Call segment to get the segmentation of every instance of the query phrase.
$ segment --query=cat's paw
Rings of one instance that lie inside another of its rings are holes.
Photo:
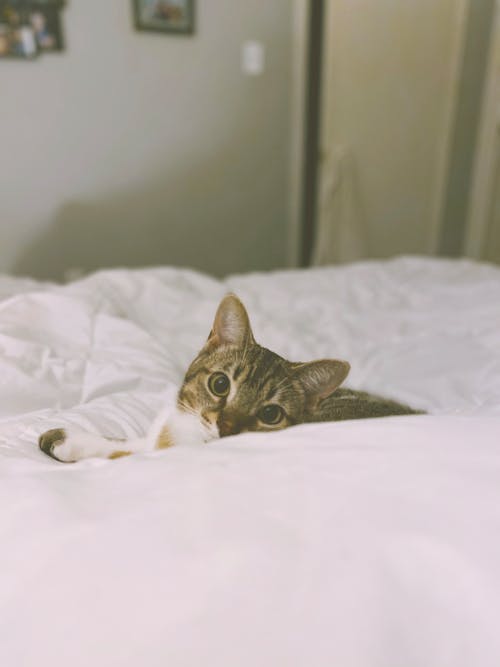
[[[56,455],[56,451],[65,443],[67,436],[65,429],[52,429],[42,434],[39,438],[38,443],[41,450],[42,451],[49,456],[57,460],[63,460]]]
[[[66,429],[52,429],[42,434],[39,439],[38,443],[40,448],[44,453],[58,461],[66,463],[76,462],[93,454],[89,452],[92,436],[84,432],[70,432]]]

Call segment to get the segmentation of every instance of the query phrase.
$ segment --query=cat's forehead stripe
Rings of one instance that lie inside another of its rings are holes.
[[[247,378],[248,382],[256,384],[263,379],[265,380],[272,379],[274,373],[279,367],[277,359],[271,353],[266,350],[263,350],[258,353],[252,361],[250,372]]]
[[[270,401],[276,395],[277,389],[276,387],[271,387],[265,396],[265,401]]]
[[[241,374],[243,370],[243,366],[240,364],[235,369],[233,373],[233,379],[236,381]]]

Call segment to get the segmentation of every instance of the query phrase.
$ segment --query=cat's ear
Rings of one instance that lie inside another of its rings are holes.
[[[228,294],[223,299],[219,305],[215,317],[212,329],[207,341],[207,346],[212,347],[217,347],[221,345],[233,345],[239,347],[245,347],[246,345],[255,343],[247,312],[241,301],[233,294]]]
[[[350,365],[347,361],[333,360],[319,360],[313,362],[298,364],[294,364],[294,373],[296,378],[300,381],[306,392],[308,407],[313,409],[324,399],[333,393],[342,383],[346,378],[350,370]]]

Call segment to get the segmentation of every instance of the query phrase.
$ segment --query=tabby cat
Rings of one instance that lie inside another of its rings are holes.
[[[115,458],[134,453],[166,448],[178,444],[195,444],[248,431],[276,431],[299,423],[417,414],[414,410],[405,405],[363,392],[338,388],[349,374],[350,366],[346,361],[328,359],[304,363],[292,363],[255,343],[247,313],[243,305],[235,295],[229,294],[220,302],[208,340],[188,369],[178,394],[176,407],[168,409],[158,416],[146,437],[125,441],[109,439],[70,429],[53,429],[41,435],[38,444],[44,453],[62,462],[71,462],[90,457]]]

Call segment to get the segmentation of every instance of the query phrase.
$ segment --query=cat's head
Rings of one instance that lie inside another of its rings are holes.
[[[253,336],[248,316],[243,305],[235,295],[229,294],[220,302],[208,340],[190,366],[178,395],[178,408],[198,416],[203,423],[222,437],[246,431],[272,431],[308,421],[314,421],[314,415],[319,403],[335,391],[348,375],[350,368],[348,362],[336,360],[322,360],[305,363],[292,363],[256,343]]]

